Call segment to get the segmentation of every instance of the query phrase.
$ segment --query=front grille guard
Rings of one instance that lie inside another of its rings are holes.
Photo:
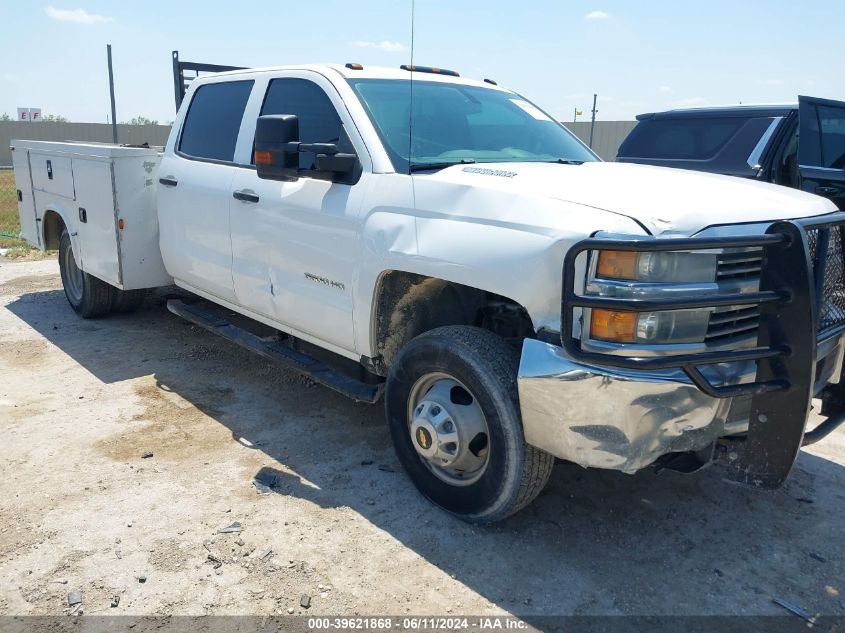
[[[817,345],[845,331],[845,319],[818,331],[819,315],[823,313],[825,271],[830,231],[843,231],[845,212],[826,216],[773,223],[763,235],[702,238],[657,239],[588,239],[575,244],[565,256],[563,271],[561,342],[569,356],[586,364],[634,370],[682,369],[698,389],[713,397],[752,396],[748,433],[743,441],[733,442],[728,455],[736,480],[771,489],[781,484],[791,468],[800,447],[822,438],[845,420],[845,413],[830,418],[805,435],[804,428],[809,413],[815,378]],[[591,296],[576,293],[576,260],[584,251],[615,250],[643,252],[728,249],[731,248],[763,248],[763,258],[758,292],[734,294],[727,293],[660,299],[633,299]],[[755,348],[643,357],[622,356],[584,350],[579,339],[573,336],[576,308],[623,310],[641,312],[759,305],[760,315],[757,344]],[[700,366],[752,360],[758,362],[755,382],[733,385],[714,385],[701,373]],[[813,235],[813,258],[808,239],[808,231]]]

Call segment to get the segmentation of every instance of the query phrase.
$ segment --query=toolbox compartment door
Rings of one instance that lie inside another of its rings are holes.
[[[111,160],[87,157],[83,159],[73,159],[73,172],[77,190],[79,194],[73,208],[78,235],[83,255],[83,268],[86,272],[115,286],[121,286],[122,278],[118,246],[117,225],[118,220],[115,205]]]
[[[31,149],[29,153],[29,159],[32,178],[32,186],[34,190],[63,197],[71,200],[75,199],[74,177],[71,158],[53,153],[42,153]]]
[[[25,150],[13,150],[12,155],[21,231],[21,237],[33,246],[40,247],[40,236],[37,228],[35,206],[29,164],[29,153]]]

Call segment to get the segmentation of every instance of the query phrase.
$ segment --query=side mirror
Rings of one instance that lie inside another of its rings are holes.
[[[332,144],[311,144],[316,148],[315,159],[315,167],[318,172],[329,172],[332,176],[332,180],[339,182],[345,182],[348,176],[352,176],[358,165],[358,158],[356,154],[352,153],[341,153],[336,145]],[[306,147],[303,143],[302,147]]]
[[[298,179],[299,156],[299,124],[297,115],[267,115],[258,117],[255,135],[254,154],[257,173],[258,177],[263,179],[287,181],[294,181]]]
[[[308,174],[313,177],[338,183],[353,184],[361,177],[361,166],[356,153],[343,153],[336,143],[300,143],[299,138],[299,124],[297,115],[265,115],[257,118],[254,146],[254,157],[258,177],[264,179],[287,181],[296,181],[299,176],[300,153],[314,153],[313,168],[307,170]]]

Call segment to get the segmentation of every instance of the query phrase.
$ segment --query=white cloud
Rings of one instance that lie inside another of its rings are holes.
[[[672,93],[673,91],[672,87],[664,85],[665,86],[662,86],[658,87],[658,91],[662,93]]]
[[[763,79],[757,80],[757,83],[768,86],[778,86],[783,85],[784,81],[778,78],[769,78],[767,79]]]
[[[585,20],[604,20],[609,18],[611,16],[607,13],[599,10],[588,12],[584,17]]]
[[[380,42],[374,42],[357,40],[359,41],[353,41],[351,45],[362,48],[370,48],[379,49],[386,52],[402,52],[406,50],[406,46],[398,42],[384,40]]]
[[[708,100],[702,97],[690,97],[676,100],[670,103],[671,106],[678,107],[690,107],[704,105],[708,103]]]
[[[58,21],[69,22],[88,25],[93,25],[106,23],[112,21],[111,17],[102,15],[89,13],[83,9],[79,8],[75,9],[58,9],[50,5],[44,10],[48,17]]]

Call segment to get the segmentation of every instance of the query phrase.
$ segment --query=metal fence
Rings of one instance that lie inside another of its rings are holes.
[[[17,209],[17,199],[13,173],[11,169],[5,168],[0,168],[0,248],[11,246],[16,242],[13,238],[17,236],[19,229]]]
[[[614,160],[620,145],[637,123],[636,121],[597,121],[594,129],[592,148],[603,160],[610,161]],[[590,130],[590,122],[582,122],[563,122],[565,126],[583,141],[589,144]]]
[[[112,126],[107,124],[89,123],[49,122],[43,121],[35,122],[1,121],[0,126],[0,167],[12,165],[10,149],[11,140],[16,139],[59,141],[112,142]],[[120,143],[139,144],[146,142],[152,145],[165,145],[171,127],[167,125],[134,125],[118,124],[118,139]]]

